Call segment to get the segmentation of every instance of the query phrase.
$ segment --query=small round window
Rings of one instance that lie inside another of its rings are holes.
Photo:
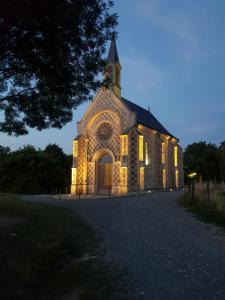
[[[100,141],[104,141],[109,140],[112,136],[113,132],[113,128],[112,128],[111,124],[107,123],[103,123],[98,127],[97,132],[97,137]]]

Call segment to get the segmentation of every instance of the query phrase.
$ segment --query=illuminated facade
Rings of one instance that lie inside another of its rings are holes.
[[[183,177],[182,150],[178,143],[178,139],[168,132],[158,120],[147,110],[129,101],[121,96],[121,68],[116,47],[115,40],[113,39],[110,47],[105,75],[109,83],[109,88],[102,87],[97,93],[81,120],[77,125],[78,136],[73,140],[73,156],[72,177],[71,194],[95,194],[108,192],[114,194],[123,194],[132,191],[167,188],[179,188],[183,186]]]

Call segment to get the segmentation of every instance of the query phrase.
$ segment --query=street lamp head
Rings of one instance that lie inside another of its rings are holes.
[[[196,172],[193,172],[189,174],[188,176],[189,178],[193,178],[198,174]]]

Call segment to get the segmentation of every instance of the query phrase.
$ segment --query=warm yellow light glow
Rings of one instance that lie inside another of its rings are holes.
[[[72,168],[72,177],[71,180],[72,178],[71,182],[72,180],[72,184],[76,184],[77,170],[77,168]]]
[[[139,160],[142,161],[143,161],[143,145],[144,139],[142,135],[139,135]]]
[[[165,152],[166,148],[165,142],[162,142],[162,164],[164,164],[166,159],[166,150]]]
[[[198,174],[195,172],[191,173],[187,176],[190,178],[192,178],[196,176]]]
[[[140,183],[139,181],[140,185],[140,189],[144,189],[144,167],[140,167]]]
[[[149,165],[149,153],[148,144],[146,141],[145,146],[145,165]]]
[[[165,189],[167,185],[166,175],[166,171],[165,167],[162,171],[163,181],[163,188]]]
[[[175,174],[176,188],[180,187],[179,186],[179,172],[180,171],[176,170]]]
[[[72,195],[76,194],[76,186],[77,174],[77,170],[76,168],[72,168],[71,181],[72,185],[71,183],[71,193]]]
[[[174,166],[177,167],[178,165],[178,147],[176,146],[174,146]]]
[[[78,155],[78,141],[76,140],[74,141],[73,142],[73,157],[77,157]]]
[[[128,176],[127,171],[127,167],[120,167],[120,193],[127,193],[127,178]]]
[[[120,136],[121,142],[121,155],[128,155],[128,135],[122,135]]]

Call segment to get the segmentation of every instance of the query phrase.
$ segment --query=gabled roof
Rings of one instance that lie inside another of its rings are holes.
[[[113,37],[111,41],[111,43],[108,56],[108,62],[110,62],[114,64],[117,63],[119,63],[119,58],[116,45],[115,37]]]
[[[168,132],[166,128],[155,118],[151,112],[141,107],[126,99],[122,97],[121,99],[128,108],[129,109],[136,114],[136,120],[137,124],[140,124],[144,126],[155,130],[159,132],[160,133],[168,135],[177,139],[178,140],[177,138],[173,136],[170,132]]]

